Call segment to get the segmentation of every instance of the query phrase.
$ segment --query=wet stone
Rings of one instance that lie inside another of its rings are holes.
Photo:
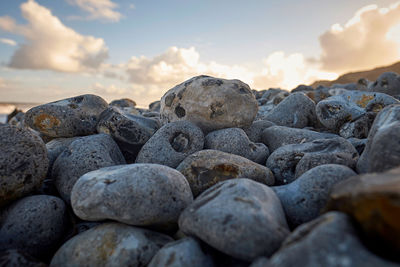
[[[216,150],[202,150],[187,157],[177,168],[186,178],[189,183],[194,196],[198,195],[205,190],[219,182],[230,179],[241,178],[248,178],[267,185],[273,185],[275,181],[274,177],[271,171],[266,167],[251,161],[243,157],[228,153]]]
[[[96,127],[99,116],[108,106],[107,102],[100,97],[95,95],[83,95],[75,97],[61,100],[34,107],[26,112],[25,117],[25,121],[28,126],[47,136],[54,137],[69,137],[89,135],[96,133]]]

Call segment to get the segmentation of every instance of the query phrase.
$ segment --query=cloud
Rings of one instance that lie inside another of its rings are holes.
[[[15,46],[18,44],[13,40],[5,38],[0,38],[0,42],[11,46]]]
[[[68,0],[67,2],[78,7],[89,14],[86,18],[90,20],[94,20],[99,19],[104,21],[117,22],[122,18],[122,14],[114,10],[119,6],[110,0]],[[80,18],[78,17],[72,17],[75,18]]]
[[[21,5],[22,16],[29,22],[25,25],[17,25],[13,19],[9,17],[0,17],[0,29],[25,37],[25,43],[21,44],[12,57],[8,67],[22,69],[45,69],[66,72],[76,72],[87,71],[98,68],[105,59],[108,58],[108,49],[105,44],[103,39],[90,36],[84,36],[67,27],[45,7],[41,6],[33,0],[29,0]]]
[[[320,60],[322,64],[322,68],[329,71],[342,72],[365,69],[391,64],[400,58],[400,2],[385,8],[380,8],[376,5],[372,5],[366,6],[357,11],[353,17],[343,26],[339,24],[332,25],[331,29],[322,34],[319,39],[322,50],[322,54]]]
[[[122,96],[126,94],[127,92],[127,88],[125,88],[119,87],[113,84],[106,86],[98,82],[97,82],[92,85],[92,88],[96,94],[105,95],[110,96],[108,95],[117,96]]]

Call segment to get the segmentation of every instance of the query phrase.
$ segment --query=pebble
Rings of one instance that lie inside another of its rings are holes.
[[[35,130],[47,136],[54,137],[69,137],[89,135],[96,133],[96,127],[99,116],[108,106],[107,102],[99,96],[88,94],[65,99],[37,106],[27,111],[25,115],[25,123]]]
[[[2,211],[0,234],[0,250],[5,249],[18,249],[36,258],[44,258],[52,255],[60,244],[67,228],[67,211],[65,203],[59,198],[53,196],[41,195],[35,195],[23,198],[13,203]]]
[[[265,120],[257,120],[252,123],[251,126],[243,129],[247,135],[250,141],[254,142],[255,143],[262,143],[262,133],[265,129],[275,125],[277,125],[272,122]]]
[[[308,143],[287,145],[279,148],[272,153],[268,159],[266,165],[274,174],[276,180],[276,184],[280,185],[290,183],[307,171],[317,166],[325,164],[338,164],[347,166],[351,168],[355,168],[359,155],[357,151],[352,144],[345,139],[340,137],[327,139],[318,139]]]
[[[206,133],[219,129],[237,127],[246,127],[251,125],[257,113],[257,102],[249,86],[239,80],[229,80],[216,78],[202,75],[194,77],[176,86],[165,93],[161,100],[161,106],[160,111],[162,120],[165,123],[183,120],[188,120],[200,127]]]
[[[204,135],[200,128],[188,121],[177,121],[175,122],[169,123],[160,128],[146,143],[141,149],[136,159],[136,163],[152,163],[164,165],[174,168],[178,166],[181,161],[191,154],[204,148]]]
[[[72,190],[71,203],[75,214],[83,220],[94,221],[98,221],[109,219],[132,225],[141,226],[152,226],[167,227],[176,223],[182,210],[192,202],[193,198],[188,182],[182,174],[174,169],[164,166],[156,164],[129,164],[131,165],[112,166],[87,173],[78,179]]]
[[[118,223],[106,223],[95,227],[76,236],[69,240],[59,249],[51,260],[50,267],[60,266],[64,267],[85,266],[108,266],[112,267],[127,266],[146,266],[161,247],[174,240],[167,235],[152,231],[131,226]]]
[[[208,134],[205,138],[205,142],[204,149],[212,149],[221,151],[241,156],[260,164],[265,164],[266,159],[269,155],[269,151],[267,147],[262,143],[255,143],[251,142],[246,134],[243,129],[237,128],[228,128],[220,130],[214,131]]]
[[[47,151],[44,142],[39,137],[29,130],[25,128],[19,128],[5,124],[0,124],[0,207],[5,205],[11,201],[26,195],[39,188],[46,176],[48,165]]]
[[[378,77],[378,78],[368,89],[373,92],[381,92],[392,96],[396,96],[400,95],[400,75],[396,73],[392,72],[386,72],[382,74]]]
[[[195,201],[184,210],[179,219],[179,225],[181,230],[188,235],[194,235],[206,243],[222,252],[239,259],[250,261],[261,255],[265,255],[269,256],[278,249],[281,243],[289,233],[289,231],[282,207],[278,198],[272,189],[267,186],[245,178],[240,178],[221,182],[208,189],[195,199]]]
[[[117,145],[109,135],[103,134],[98,134],[79,138],[71,143],[58,157],[54,163],[51,176],[58,191],[63,200],[69,204],[70,202],[71,192],[72,188],[79,177],[88,172],[109,166],[125,164],[125,160]]]
[[[97,132],[108,134],[115,140],[128,163],[134,163],[137,155],[141,148],[160,127],[159,122],[155,120],[141,116],[132,115],[116,107],[109,107],[101,113],[97,127]]]
[[[327,203],[332,187],[339,182],[343,181],[356,174],[353,170],[346,166],[334,164],[327,164],[318,166],[307,171],[290,184],[272,187],[279,198],[281,202],[287,218],[288,222],[293,228],[312,220],[318,217],[318,216]]]
[[[243,157],[216,150],[202,150],[187,157],[177,168],[186,178],[189,183],[194,196],[196,196],[210,187],[221,181],[237,178],[248,178],[267,185],[273,185],[275,181],[274,177],[271,171],[266,167],[251,161]]]
[[[186,266],[195,267],[210,267],[214,266],[213,260],[210,254],[206,254],[203,250],[199,241],[192,237],[185,237],[185,238],[172,242],[168,243],[158,251],[149,264],[148,267],[165,267],[163,266],[176,267]]]
[[[108,104],[111,106],[113,106],[121,108],[135,108],[136,106],[136,102],[128,98],[124,98],[120,99],[114,100]]]

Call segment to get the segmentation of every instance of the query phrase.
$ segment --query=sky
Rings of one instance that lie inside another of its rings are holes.
[[[335,0],[251,0],[247,1],[229,0],[139,0],[0,0],[0,102],[31,102],[42,103],[87,93],[100,95],[108,101],[128,97],[143,107],[154,101],[159,100],[165,92],[174,86],[194,76],[204,74],[227,79],[240,79],[254,89],[264,89],[275,87],[291,90],[299,84],[309,84],[318,79],[334,79],[344,73],[388,65],[400,60],[400,2],[392,0]]]

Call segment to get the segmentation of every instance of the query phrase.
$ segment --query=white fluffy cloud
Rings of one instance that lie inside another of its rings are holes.
[[[46,69],[67,72],[76,72],[85,71],[99,67],[102,62],[108,57],[108,48],[106,47],[103,39],[90,36],[84,36],[65,26],[57,17],[53,15],[49,9],[40,5],[33,0],[29,0],[21,5],[22,16],[29,22],[25,25],[17,25],[13,19],[9,17],[0,17],[0,29],[16,34],[21,35],[25,38],[25,42],[20,46],[13,55],[9,64],[10,67],[24,69]]]
[[[385,8],[380,8],[376,5],[371,5],[364,7],[357,11],[353,17],[343,26],[339,24],[332,25],[331,29],[320,36],[320,44],[323,52],[321,56],[322,67],[327,70],[339,72],[344,72],[352,70],[358,70],[371,68],[390,64],[400,59],[400,2]]]
[[[78,6],[81,9],[89,14],[87,19],[92,20],[99,19],[105,21],[118,22],[122,18],[122,14],[114,10],[119,6],[110,0],[68,0],[68,3]]]
[[[5,38],[0,38],[0,42],[11,46],[16,46],[17,44],[14,40]]]

